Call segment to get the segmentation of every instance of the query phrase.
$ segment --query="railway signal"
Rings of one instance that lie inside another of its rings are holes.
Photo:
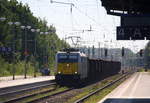
[[[93,44],[92,51],[92,58],[95,58],[95,48]]]
[[[123,58],[125,53],[124,52],[124,47],[122,47],[122,56]]]
[[[140,57],[143,57],[143,49],[141,49],[140,52]]]
[[[108,49],[106,47],[105,49],[105,57],[107,57],[108,53]]]

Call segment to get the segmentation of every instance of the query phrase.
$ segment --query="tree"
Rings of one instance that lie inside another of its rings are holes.
[[[0,17],[4,17],[7,18],[4,22],[0,21],[0,46],[11,47],[15,44],[15,53],[19,54],[19,61],[24,61],[25,43],[25,31],[23,30],[18,26],[9,26],[8,23],[10,21],[15,22],[17,21],[21,23],[21,25],[27,26],[28,25],[33,26],[31,27],[35,29],[39,29],[43,32],[49,31],[47,32],[50,32],[46,35],[40,35],[40,33],[31,32],[31,30],[27,30],[27,43],[29,58],[32,56],[30,55],[34,56],[35,60],[41,64],[41,66],[44,65],[45,62],[43,62],[45,58],[43,57],[47,56],[49,66],[50,64],[51,66],[53,62],[54,63],[55,52],[63,48],[64,47],[69,46],[67,43],[62,40],[59,39],[56,33],[56,30],[54,26],[53,25],[49,26],[47,26],[47,22],[45,19],[43,20],[34,16],[30,9],[28,5],[24,5],[16,0],[0,0]],[[36,56],[35,53],[35,49],[36,51]],[[5,59],[4,56],[3,59]],[[35,42],[36,40],[36,44]]]

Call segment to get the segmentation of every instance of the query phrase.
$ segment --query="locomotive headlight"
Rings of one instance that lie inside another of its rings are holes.
[[[77,72],[74,73],[77,74]]]
[[[69,67],[69,64],[67,64],[67,67]]]

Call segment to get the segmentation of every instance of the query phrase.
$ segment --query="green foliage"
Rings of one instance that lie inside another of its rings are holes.
[[[145,70],[146,69],[142,68],[137,71],[139,72],[145,72]]]
[[[1,64],[0,71],[0,77],[3,76],[9,76],[13,74],[13,70],[15,70],[15,75],[24,75],[24,68],[25,62],[23,61],[18,61],[18,62],[14,64],[15,63],[10,63],[6,62],[3,58],[0,57],[0,66]],[[28,67],[28,68],[27,72],[28,70],[27,74],[29,75],[33,75],[35,67],[34,66],[30,61],[27,65]]]
[[[14,65],[14,61],[16,68],[21,68],[16,70],[18,74],[21,74],[23,70],[24,66],[25,54],[24,56],[25,48],[25,33],[27,37],[27,43],[28,59],[29,65],[32,69],[29,70],[29,71],[33,69],[34,66],[36,66],[36,68],[40,68],[43,66],[53,66],[56,52],[64,47],[69,47],[69,45],[64,41],[59,39],[56,33],[56,30],[54,26],[53,25],[49,26],[47,26],[47,21],[33,16],[33,14],[30,10],[29,6],[27,5],[28,4],[24,5],[16,0],[0,0],[0,17],[4,17],[7,19],[4,21],[0,21],[0,46],[6,46],[11,47],[15,49],[15,59],[13,60],[11,57],[12,61],[12,64],[9,64],[5,59],[7,58],[0,58],[0,64],[4,66],[2,66],[0,67],[1,71],[5,72],[4,74],[8,75],[12,73],[12,71],[8,68],[12,68]],[[45,35],[42,35],[38,32],[31,32],[31,30],[27,30],[26,28],[26,32],[20,27],[22,25],[26,26],[30,25],[33,29],[40,29],[41,32],[44,32],[49,31],[49,34]],[[11,21],[12,22],[19,22],[22,24],[19,26],[11,25],[11,26],[7,23]],[[0,72],[0,73],[1,74],[3,72]]]
[[[145,48],[144,53],[145,66],[145,68],[150,68],[150,43],[149,41]]]

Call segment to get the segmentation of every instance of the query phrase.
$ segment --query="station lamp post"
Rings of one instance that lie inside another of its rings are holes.
[[[13,59],[12,57],[13,60],[14,65],[16,63],[16,59],[15,56],[16,58],[15,53],[15,43],[16,39],[15,41],[16,37],[15,39],[16,34],[15,30],[17,25],[18,27],[20,24],[20,22],[13,22],[11,21],[7,23],[9,26],[13,26],[13,29],[12,30],[14,35],[13,40],[13,41],[9,43],[12,43],[12,47],[13,49],[12,54],[13,52]],[[13,81],[15,78],[15,66],[13,66]],[[0,17],[0,21],[4,22],[6,19],[5,17]]]
[[[4,17],[0,17],[0,20],[3,25],[3,22],[7,19]]]
[[[49,45],[49,41],[48,43],[45,50],[45,54],[46,60],[43,56],[43,62],[47,63],[46,64],[47,66],[48,62],[48,56],[46,54],[47,49]],[[40,35],[47,35],[51,32],[40,32]],[[45,59],[45,60],[44,61],[44,59]]]
[[[20,24],[20,22],[8,22],[9,25],[12,26],[10,25],[14,26],[13,29],[13,31],[14,35],[12,45],[13,43],[12,49],[13,47],[13,61],[15,65],[16,63],[16,55],[15,54],[16,50],[15,46],[16,48],[15,43],[16,39],[15,41],[16,37],[16,31],[15,33],[16,26],[19,26]],[[16,69],[14,65],[13,67],[13,81],[15,78],[15,69]],[[3,19],[4,21],[4,18]]]
[[[34,44],[34,68],[35,66],[34,71],[34,77],[36,77],[36,63],[37,51],[36,52],[37,48],[37,40],[35,35]],[[40,29],[31,29],[32,32],[35,32],[35,34],[40,32]]]
[[[34,49],[34,54],[36,57],[36,50],[37,44],[36,46],[37,39],[36,41],[36,37],[35,35],[34,44],[35,42]],[[31,31],[35,33],[35,34],[40,32],[40,29],[31,29]]]
[[[45,50],[46,50],[45,54],[46,60],[46,64],[48,67],[48,54],[46,54],[47,50],[49,46],[49,41],[47,45],[47,46]],[[46,32],[43,34],[47,35],[50,33],[48,32]]]
[[[27,43],[27,30],[30,30],[31,28],[31,26],[27,25],[28,26],[23,26],[22,24],[21,29],[25,30],[25,42],[24,40],[25,44],[24,43],[25,49],[24,53],[25,57],[25,66],[24,77],[26,80],[27,76],[27,62],[28,52],[27,48],[28,50]]]

